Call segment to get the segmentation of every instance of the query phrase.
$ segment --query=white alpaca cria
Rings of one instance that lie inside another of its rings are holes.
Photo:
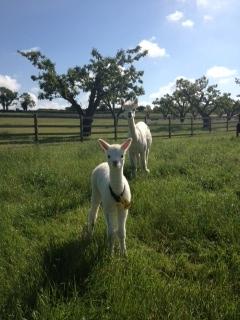
[[[134,120],[135,114],[135,104],[125,104],[123,107],[127,116],[128,120],[129,132],[129,136],[133,139],[129,153],[130,161],[132,169],[132,173],[135,177],[137,169],[137,165],[139,161],[143,170],[149,173],[150,171],[148,168],[148,161],[149,153],[152,142],[152,136],[150,130],[148,126],[145,122],[141,121],[136,124]]]
[[[121,254],[126,255],[126,222],[131,200],[131,194],[129,185],[127,180],[123,174],[123,170],[126,152],[130,146],[133,139],[130,138],[120,145],[116,144],[110,145],[102,139],[98,140],[100,145],[107,157],[107,162],[102,163],[93,170],[91,179],[92,189],[91,207],[88,216],[88,228],[89,234],[92,234],[97,217],[100,203],[101,201],[107,226],[107,233],[111,255],[113,253],[115,236],[117,233],[120,243]]]

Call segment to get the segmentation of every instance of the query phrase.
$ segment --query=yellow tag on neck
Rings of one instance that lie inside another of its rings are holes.
[[[121,197],[120,200],[121,201],[117,204],[122,207],[124,208],[122,209],[129,209],[131,206],[131,202],[128,201],[128,200]]]

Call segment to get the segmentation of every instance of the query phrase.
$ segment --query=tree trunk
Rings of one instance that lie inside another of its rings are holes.
[[[210,123],[210,118],[208,116],[204,116],[202,117],[203,123],[203,129],[209,129]]]
[[[92,131],[92,128],[93,116],[91,117],[84,117],[83,115],[83,136],[86,137],[90,136]]]

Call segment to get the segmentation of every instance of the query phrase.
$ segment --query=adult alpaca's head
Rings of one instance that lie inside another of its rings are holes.
[[[137,100],[133,101],[128,101],[123,104],[122,107],[124,111],[124,115],[125,117],[130,119],[135,117],[135,112],[138,105]]]

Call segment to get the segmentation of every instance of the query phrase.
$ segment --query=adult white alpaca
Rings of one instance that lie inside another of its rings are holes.
[[[105,153],[107,158],[107,162],[102,163],[93,170],[91,179],[92,189],[91,207],[88,216],[88,230],[90,234],[92,234],[97,217],[100,203],[101,201],[107,226],[107,233],[110,251],[111,255],[114,250],[114,240],[117,233],[120,243],[120,250],[122,255],[126,255],[126,222],[131,200],[131,194],[128,182],[123,173],[124,162],[125,160],[125,155],[131,144],[132,140],[131,137],[124,142],[121,145],[117,144],[110,145],[105,141],[99,138],[98,142]]]
[[[123,107],[128,118],[129,134],[133,141],[132,142],[130,150],[129,148],[129,153],[130,161],[132,169],[132,173],[135,177],[137,169],[137,165],[140,159],[141,166],[143,170],[149,173],[150,171],[148,168],[148,161],[149,153],[152,142],[152,136],[150,130],[148,126],[145,122],[141,121],[136,124],[134,119],[135,115],[136,104],[130,103],[125,103]]]

